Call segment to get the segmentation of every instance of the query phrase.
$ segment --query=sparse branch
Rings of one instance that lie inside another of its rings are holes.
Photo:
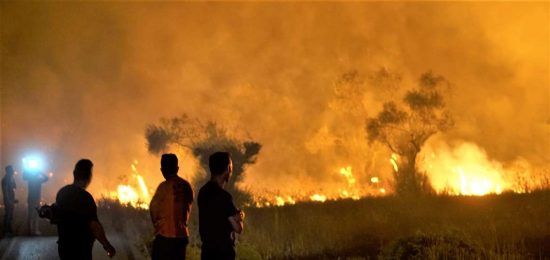
[[[420,151],[420,147],[415,141],[412,137],[410,141],[410,142],[413,146],[416,151]]]
[[[398,150],[394,148],[392,144],[387,140],[384,142],[392,152],[397,154],[401,154]]]
[[[410,134],[410,131],[407,130],[403,128],[398,127],[393,125],[387,124],[386,124],[382,127],[386,127],[394,130],[400,131],[406,134]]]

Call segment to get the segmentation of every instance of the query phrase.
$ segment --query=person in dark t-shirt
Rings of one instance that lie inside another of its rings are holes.
[[[235,233],[241,234],[243,227],[244,212],[236,208],[233,203],[231,194],[224,189],[232,173],[232,162],[229,153],[225,152],[216,152],[209,157],[209,166],[211,174],[211,179],[200,190],[198,196],[199,220],[199,231],[202,242],[201,255],[201,260],[233,260],[236,256],[234,245],[236,237]]]
[[[95,239],[99,241],[110,257],[114,256],[116,252],[115,248],[111,245],[107,239],[103,228],[97,217],[97,208],[94,199],[91,194],[85,190],[91,182],[93,165],[91,160],[83,159],[78,161],[73,172],[74,180],[73,184],[63,187],[57,194],[55,203],[52,207],[52,222],[57,225],[59,239],[58,240],[58,250],[60,259],[92,259],[92,250]]]

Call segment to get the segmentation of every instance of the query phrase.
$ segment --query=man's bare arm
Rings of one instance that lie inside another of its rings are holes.
[[[107,252],[110,257],[112,257],[116,254],[116,250],[115,249],[110,243],[107,238],[105,234],[105,232],[100,222],[94,220],[92,221],[91,221],[89,225],[93,235],[103,246],[103,247]]]
[[[244,212],[241,209],[238,213],[228,218],[229,222],[230,222],[234,232],[240,234],[242,233],[243,229]]]

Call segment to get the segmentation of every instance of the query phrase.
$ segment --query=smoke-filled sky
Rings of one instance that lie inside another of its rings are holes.
[[[233,135],[253,139],[264,145],[256,164],[248,168],[244,185],[255,191],[290,191],[305,185],[310,189],[324,191],[343,178],[337,174],[340,168],[350,165],[359,177],[391,175],[390,152],[381,145],[369,145],[366,138],[365,119],[378,113],[386,95],[371,81],[365,80],[357,110],[340,108],[334,92],[342,75],[354,71],[368,79],[382,68],[400,76],[402,88],[413,87],[422,73],[430,70],[451,82],[446,105],[456,119],[454,128],[427,141],[433,151],[441,144],[445,151],[466,142],[485,152],[488,159],[505,165],[521,159],[538,170],[548,168],[550,161],[550,38],[549,3],[374,3],[35,3],[2,3],[1,10],[1,163],[19,166],[20,158],[33,150],[47,156],[54,178],[44,190],[54,193],[70,175],[75,161],[84,157],[93,159],[95,178],[91,189],[98,195],[103,188],[114,189],[121,176],[131,174],[130,164],[138,159],[138,169],[154,189],[161,179],[157,157],[146,153],[145,127],[163,117],[173,117],[184,113],[203,120],[213,120],[227,127]],[[194,163],[186,156],[181,162],[183,176],[191,177]]]

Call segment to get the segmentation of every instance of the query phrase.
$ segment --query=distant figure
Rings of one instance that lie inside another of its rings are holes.
[[[116,250],[107,239],[103,228],[97,217],[97,208],[93,197],[86,190],[92,179],[92,175],[93,163],[87,159],[81,159],[76,164],[73,173],[74,180],[73,184],[67,185],[58,191],[55,204],[51,206],[53,213],[49,217],[57,226],[59,238],[58,241],[58,252],[61,260],[68,259],[73,259],[92,260],[92,250],[95,239],[99,241],[110,257],[112,257],[116,254]],[[41,217],[43,212],[44,207],[41,207]]]
[[[189,214],[193,201],[193,191],[189,183],[177,175],[179,168],[178,163],[178,159],[175,154],[163,154],[161,158],[161,169],[162,174],[166,180],[159,185],[154,195],[150,204],[150,213],[155,231],[155,237],[152,250],[152,260],[169,259],[185,259],[186,255],[186,247],[189,241],[189,237],[188,224]]]
[[[242,233],[243,228],[244,212],[236,208],[232,200],[232,195],[223,189],[231,176],[233,167],[229,152],[216,152],[209,157],[209,166],[211,175],[211,179],[200,190],[198,196],[199,220],[199,231],[202,242],[201,255],[201,260],[224,260],[228,259],[232,260],[236,258],[235,246],[236,234]]]
[[[42,183],[48,181],[48,176],[42,171],[38,169],[24,169],[23,172],[23,178],[28,184],[28,197],[27,204],[28,202],[27,220],[27,224],[30,235],[40,235],[38,224],[38,217],[37,210],[40,206],[41,196],[41,189]]]
[[[13,235],[12,222],[15,204],[17,201],[15,198],[15,194],[14,190],[16,189],[16,184],[14,178],[14,171],[12,165],[5,166],[5,176],[3,177],[1,182],[5,212],[4,217],[4,232],[5,236],[10,237]]]

